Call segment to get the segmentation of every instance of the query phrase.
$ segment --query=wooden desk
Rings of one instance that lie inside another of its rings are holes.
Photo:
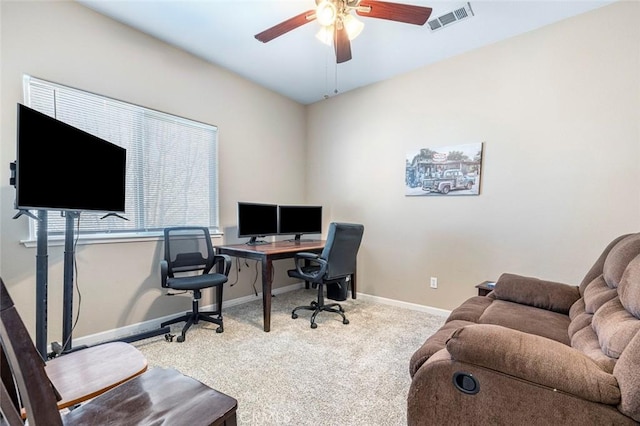
[[[320,253],[324,247],[325,241],[319,240],[314,241],[303,241],[299,242],[287,241],[279,241],[271,243],[256,245],[241,244],[216,246],[216,253],[242,258],[253,259],[261,262],[262,278],[263,312],[263,327],[265,332],[270,332],[271,313],[272,269],[272,262],[279,259],[292,258],[299,252],[305,252]],[[356,281],[354,276],[351,281],[352,298],[356,298]]]

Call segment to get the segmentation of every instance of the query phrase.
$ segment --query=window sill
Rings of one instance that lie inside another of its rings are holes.
[[[77,240],[77,245],[103,244],[145,242],[152,241],[159,241],[163,239],[163,231],[154,231],[156,232],[132,233],[110,233],[87,235],[81,235],[74,237],[74,244]],[[63,246],[65,243],[65,235],[48,235],[48,246]],[[37,239],[26,239],[19,242],[28,248],[35,248],[37,245]],[[223,233],[216,231],[210,231],[212,239],[222,238]]]

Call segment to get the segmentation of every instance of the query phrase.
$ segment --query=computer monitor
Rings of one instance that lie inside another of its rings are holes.
[[[290,205],[280,205],[278,208],[278,216],[279,220],[278,233],[282,235],[295,235],[295,241],[301,241],[301,234],[320,234],[322,231],[322,206]]]
[[[125,196],[126,150],[118,146],[21,104],[18,104],[16,179],[16,208],[22,210],[59,210],[72,211],[125,212]]]
[[[250,237],[250,240],[246,243],[250,245],[263,244],[267,242],[257,239],[269,235],[276,235],[278,231],[278,206],[275,204],[267,204],[247,202],[238,202],[238,238]]]

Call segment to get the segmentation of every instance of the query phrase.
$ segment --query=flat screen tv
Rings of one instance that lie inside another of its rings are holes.
[[[278,221],[277,216],[279,207],[275,204],[268,204],[245,202],[238,202],[238,237],[241,238],[249,237],[251,239],[246,243],[250,245],[263,244],[266,242],[258,239],[269,235],[276,235],[278,231]]]
[[[18,103],[16,179],[16,209],[112,212],[124,214],[125,206],[126,151],[125,149]]]
[[[300,241],[302,234],[318,234],[322,232],[322,206],[285,205],[280,205],[278,214],[279,220],[279,234],[284,234],[295,235],[294,240]]]

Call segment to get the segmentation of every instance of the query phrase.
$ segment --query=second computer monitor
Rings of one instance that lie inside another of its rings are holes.
[[[286,235],[295,235],[295,240],[299,242],[302,234],[320,234],[322,231],[322,206],[290,205],[279,205],[278,208],[278,233]]]

